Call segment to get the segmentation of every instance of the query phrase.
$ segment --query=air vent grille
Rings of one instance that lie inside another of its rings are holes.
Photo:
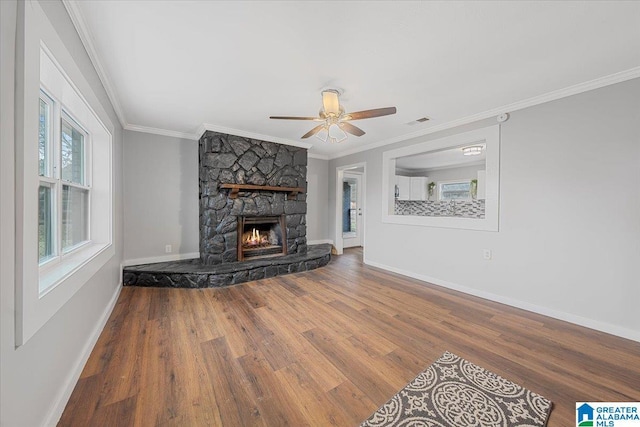
[[[429,117],[425,116],[412,121],[405,124],[412,126],[417,124],[426,122],[430,120]]]

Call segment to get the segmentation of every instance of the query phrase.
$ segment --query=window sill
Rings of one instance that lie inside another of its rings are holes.
[[[63,260],[51,266],[45,266],[39,275],[39,297],[41,298],[54,289],[66,279],[72,275],[97,256],[104,250],[109,247],[109,244],[101,243],[92,243],[73,254],[65,257]]]
[[[485,212],[485,218],[446,217],[407,215],[383,215],[382,220],[383,223],[421,226],[443,228],[449,228],[486,231],[498,231],[498,215]]]

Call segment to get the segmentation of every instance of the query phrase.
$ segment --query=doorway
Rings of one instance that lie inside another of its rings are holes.
[[[362,172],[345,171],[343,176],[342,195],[342,226],[343,248],[356,247],[362,246]]]
[[[343,248],[359,246],[363,248],[363,257],[365,249],[366,199],[366,162],[336,167],[335,195],[336,193],[334,232],[334,245],[337,255],[343,254]]]

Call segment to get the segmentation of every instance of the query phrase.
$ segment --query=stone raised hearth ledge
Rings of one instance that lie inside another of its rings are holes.
[[[309,245],[306,253],[289,255],[213,265],[205,265],[199,259],[182,260],[125,267],[123,271],[123,285],[128,286],[167,287],[184,288],[199,288],[222,287],[280,275],[311,270],[328,264],[331,257],[331,244],[320,244],[318,245]]]

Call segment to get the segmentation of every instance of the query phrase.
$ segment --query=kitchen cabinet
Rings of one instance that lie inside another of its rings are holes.
[[[396,200],[428,200],[428,177],[412,177],[397,175],[396,178]]]
[[[399,174],[396,178],[396,196],[397,200],[410,200],[411,178],[406,176],[399,176]]]
[[[428,177],[410,177],[410,200],[427,200],[428,196],[428,192],[427,188],[428,182]]]

